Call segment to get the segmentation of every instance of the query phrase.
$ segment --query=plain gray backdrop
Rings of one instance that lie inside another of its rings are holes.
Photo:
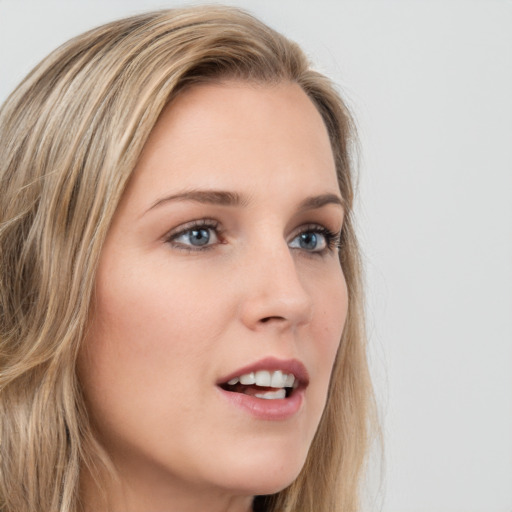
[[[454,1],[389,0],[325,1],[276,0],[241,0],[224,2],[248,9],[303,46],[320,69],[337,81],[357,120],[362,145],[358,207],[359,225],[367,274],[369,330],[372,368],[384,427],[386,454],[382,488],[376,502],[369,501],[368,509],[386,512],[512,512],[512,2],[504,0]],[[191,3],[160,0],[60,0],[0,0],[0,102],[41,58],[66,39],[103,22],[142,11]]]

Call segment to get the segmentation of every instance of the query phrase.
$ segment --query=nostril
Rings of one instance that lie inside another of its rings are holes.
[[[286,320],[282,317],[280,316],[271,316],[263,318],[259,321],[262,323],[266,323],[270,321],[271,320]]]

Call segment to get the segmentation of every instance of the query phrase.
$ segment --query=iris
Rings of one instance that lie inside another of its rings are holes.
[[[191,245],[198,246],[202,246],[208,244],[210,240],[210,229],[206,228],[200,229],[194,229],[189,231],[188,236],[189,241]]]
[[[305,232],[307,233],[302,233],[299,237],[299,243],[301,248],[308,250],[313,250],[317,248],[318,241],[317,234],[312,232]]]

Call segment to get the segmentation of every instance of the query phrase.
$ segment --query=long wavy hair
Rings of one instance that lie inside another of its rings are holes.
[[[269,512],[358,511],[360,483],[368,449],[373,406],[373,395],[367,365],[359,253],[352,222],[353,191],[352,158],[354,131],[350,114],[330,81],[313,69],[300,48],[241,9],[208,6],[146,13],[101,26],[69,41],[43,60],[8,98],[0,111],[0,510],[4,512],[74,512],[81,510],[79,488],[81,471],[100,467],[110,471],[109,458],[93,434],[76,373],[76,360],[87,326],[98,260],[111,220],[143,147],[162,110],[180,91],[199,83],[230,79],[269,84],[285,81],[297,83],[315,104],[328,130],[346,213],[340,259],[348,287],[348,315],[332,376],[326,407],[302,472],[293,484],[275,495],[256,497],[254,509]]]

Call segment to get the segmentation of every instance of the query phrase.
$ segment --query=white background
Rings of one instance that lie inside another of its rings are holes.
[[[367,1],[241,0],[226,2],[248,8],[271,25],[300,43],[324,72],[336,79],[356,116],[363,148],[360,173],[359,220],[367,270],[368,292],[368,318],[373,372],[380,404],[385,437],[386,457],[381,500],[371,508],[389,512],[512,512],[512,2],[504,0],[424,1]],[[136,0],[111,1],[91,0],[0,0],[0,101],[39,60],[64,40],[102,22],[148,9],[183,5],[187,2]]]

